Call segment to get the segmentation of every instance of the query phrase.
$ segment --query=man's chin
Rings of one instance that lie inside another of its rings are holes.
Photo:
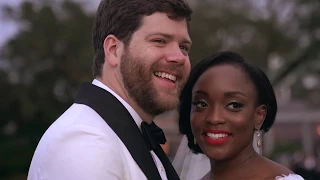
[[[161,91],[158,91],[158,97],[162,99],[168,99],[166,100],[174,99],[178,99],[179,94],[177,90],[162,89]]]
[[[164,107],[162,108],[166,111],[169,111],[174,109],[177,108],[178,104],[179,106],[179,101],[177,97],[175,96],[171,96],[169,97],[163,98],[158,100],[159,107]]]

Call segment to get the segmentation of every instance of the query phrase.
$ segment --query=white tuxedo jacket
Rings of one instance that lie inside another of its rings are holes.
[[[141,134],[139,129],[128,112],[116,98],[104,90],[98,87],[88,83],[82,92],[77,95],[83,99],[80,102],[88,100],[96,105],[96,109],[100,109],[109,119],[109,121],[103,119],[99,113],[83,103],[75,103],[50,126],[41,139],[34,154],[30,167],[28,175],[28,180],[128,180],[161,179],[156,166]],[[169,169],[168,179],[177,179],[175,175],[170,175]],[[100,94],[104,93],[105,100]]]
[[[54,122],[41,139],[35,152],[30,168],[27,180],[89,180],[128,179],[147,179],[125,146],[116,134],[94,110],[85,105],[79,104],[73,104],[58,120]]]

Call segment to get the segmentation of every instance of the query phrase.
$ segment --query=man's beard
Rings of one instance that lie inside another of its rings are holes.
[[[132,56],[132,55],[127,48],[123,54],[121,58],[120,67],[123,82],[125,88],[129,94],[129,96],[139,105],[142,110],[148,114],[155,116],[160,114],[166,111],[171,110],[177,107],[179,101],[178,97],[180,92],[181,86],[177,85],[178,92],[174,95],[168,93],[167,97],[160,97],[158,92],[152,81],[152,77],[153,75],[150,67],[144,65],[145,60],[142,58]]]

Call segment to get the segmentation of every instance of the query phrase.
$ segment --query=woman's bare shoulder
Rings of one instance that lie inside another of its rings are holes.
[[[267,178],[265,179],[280,180],[303,180],[303,178],[301,176],[294,174],[291,170],[284,166],[278,163],[266,158],[262,157],[261,162],[262,169],[264,170],[263,174],[265,174]]]

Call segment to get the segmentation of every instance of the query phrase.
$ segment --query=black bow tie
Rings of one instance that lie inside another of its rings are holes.
[[[167,176],[169,180],[180,180],[180,179],[176,172],[167,156],[159,144],[165,144],[166,140],[166,139],[163,132],[161,128],[159,128],[153,121],[150,125],[147,123],[142,121],[141,125],[141,129],[144,139],[145,139],[148,146],[149,150],[153,150],[162,163],[165,169]]]
[[[141,130],[144,138],[147,143],[149,150],[154,150],[159,147],[159,144],[165,144],[166,140],[165,136],[161,128],[159,128],[153,121],[151,124],[145,123],[147,122],[142,122],[141,125]]]

